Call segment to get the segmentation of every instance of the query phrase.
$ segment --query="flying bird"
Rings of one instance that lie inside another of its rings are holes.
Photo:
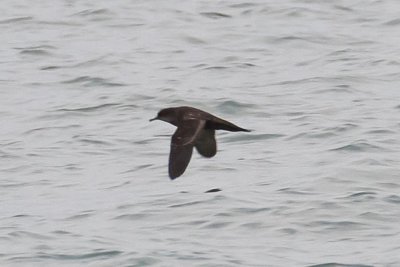
[[[171,143],[169,159],[169,176],[172,180],[182,175],[186,169],[190,161],[192,155],[193,147],[195,147],[199,154],[205,157],[210,158],[216,154],[217,150],[215,135],[215,130],[223,130],[235,132],[239,131],[250,132],[250,130],[242,128],[232,123],[217,117],[209,113],[192,107],[184,106],[180,107],[176,107],[166,108],[159,111],[156,117],[149,121],[160,120],[173,124],[177,128],[171,139]]]

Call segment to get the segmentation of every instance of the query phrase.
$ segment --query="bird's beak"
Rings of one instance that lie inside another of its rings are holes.
[[[158,119],[158,117],[154,117],[156,118],[153,118],[149,120],[150,122]]]

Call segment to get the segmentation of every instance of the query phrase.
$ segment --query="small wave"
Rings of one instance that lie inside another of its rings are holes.
[[[49,51],[38,49],[27,49],[20,51],[20,54],[30,55],[43,56],[48,56],[52,54],[48,52]]]
[[[94,106],[86,107],[72,109],[62,108],[64,109],[59,109],[56,111],[63,112],[76,112],[81,113],[92,112],[101,110],[108,109],[111,107],[117,106],[120,104],[116,103],[104,103],[106,104],[102,104]]]
[[[190,44],[199,45],[206,44],[207,42],[203,40],[198,37],[189,36],[186,36],[182,38]]]
[[[47,56],[52,55],[51,51],[49,50],[54,50],[55,48],[55,47],[48,45],[40,45],[42,46],[37,46],[21,48],[16,48],[16,50],[20,50],[19,54],[26,55],[43,56]]]
[[[68,220],[78,220],[90,217],[94,215],[93,212],[94,211],[87,211],[89,212],[84,212],[80,214],[74,215],[67,218],[65,219]]]
[[[29,238],[41,240],[48,240],[52,239],[51,237],[44,235],[31,232],[27,231],[15,231],[8,234],[8,235],[14,238]]]
[[[111,82],[107,79],[102,78],[98,77],[85,76],[81,76],[79,77],[64,81],[62,81],[62,83],[67,84],[78,84],[80,83],[87,87],[100,86],[114,87],[115,86],[125,86],[125,84],[113,82]]]
[[[231,18],[233,16],[224,13],[214,12],[201,12],[200,15],[201,15],[208,18],[215,19]]]
[[[227,137],[224,137],[223,140],[225,142],[230,142],[247,141],[251,141],[266,140],[279,138],[285,136],[281,134],[244,134],[242,135],[231,135]]]
[[[35,257],[45,259],[68,260],[80,260],[96,258],[107,258],[107,259],[111,257],[116,256],[122,253],[121,251],[115,250],[98,250],[100,251],[95,251],[90,253],[82,254],[56,254],[40,253]]]
[[[400,196],[398,195],[391,195],[389,196],[384,198],[384,201],[394,204],[400,204]]]
[[[381,147],[377,146],[364,142],[359,142],[355,143],[342,146],[335,148],[329,150],[332,151],[358,152],[375,151],[381,151],[384,149]]]
[[[365,224],[353,221],[332,221],[318,220],[320,221],[315,221],[308,225],[308,226],[315,227],[323,227],[325,232],[325,230],[343,230],[347,231],[352,230],[357,230],[362,229],[365,225]]]
[[[104,18],[104,16],[111,16],[115,14],[108,9],[104,8],[99,8],[101,9],[89,9],[78,12],[74,14],[71,15],[73,16],[82,17],[97,18],[97,20],[100,16],[100,18]]]
[[[398,19],[395,19],[388,21],[384,23],[383,24],[383,25],[388,26],[395,26],[400,25],[400,18],[396,18]]]
[[[367,191],[363,191],[361,192],[353,193],[343,198],[346,199],[350,199],[352,203],[353,202],[360,202],[367,201],[375,199],[377,194],[374,192]]]
[[[254,105],[252,104],[244,103],[232,100],[228,100],[224,101],[217,106],[217,109],[222,111],[223,112],[228,114],[237,113],[241,110],[254,107]]]
[[[255,214],[267,212],[271,211],[271,208],[265,207],[257,208],[253,208],[247,207],[245,208],[236,208],[232,209],[232,212],[247,215],[251,214]]]
[[[135,221],[149,217],[151,215],[148,213],[138,213],[134,214],[125,214],[117,216],[113,219],[118,220],[126,220]]]
[[[231,222],[213,222],[204,226],[203,227],[203,228],[210,229],[214,229],[225,228],[225,227],[230,225],[233,223]]]
[[[322,263],[324,264],[311,265],[307,267],[375,267],[371,265],[357,264],[349,264],[333,263]]]
[[[283,188],[278,190],[278,191],[283,192],[288,194],[299,195],[313,195],[316,193],[307,192],[296,190],[293,189],[288,187],[289,188]]]
[[[18,17],[9,19],[1,20],[0,19],[0,24],[13,24],[17,22],[22,22],[29,21],[33,20],[33,17],[29,16],[24,16],[22,17]]]
[[[168,207],[174,208],[183,207],[189,206],[192,206],[200,204],[201,204],[205,201],[191,201],[193,202],[189,202],[180,204],[175,204]]]

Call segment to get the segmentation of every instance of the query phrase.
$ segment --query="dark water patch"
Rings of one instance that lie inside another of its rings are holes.
[[[359,125],[354,124],[350,123],[346,123],[337,126],[324,128],[324,130],[328,132],[343,133],[359,128]]]
[[[77,17],[88,18],[93,21],[99,21],[107,19],[109,19],[115,16],[115,13],[105,8],[102,8],[98,9],[88,9],[75,13],[70,16],[74,17]]]
[[[152,138],[148,139],[145,139],[132,142],[134,144],[141,145],[148,144],[155,140],[157,138]],[[155,137],[159,137],[170,138],[170,135],[155,135]]]
[[[318,89],[313,92],[313,93],[317,94],[321,94],[324,95],[328,93],[346,94],[352,94],[354,93],[352,89],[350,86],[340,85],[339,86],[328,88],[322,89]]]
[[[73,64],[56,65],[52,65],[46,66],[39,68],[42,70],[64,69],[73,69],[82,67],[97,66],[104,63],[108,63],[105,61],[106,57],[107,56],[102,56],[98,57],[95,57],[97,58],[87,60]],[[76,82],[84,81],[85,80],[84,78],[86,77],[91,78],[87,76],[81,76],[83,77],[78,77]],[[64,83],[70,83],[67,81],[74,81],[74,79],[66,81],[62,82]]]
[[[180,204],[175,204],[168,207],[172,208],[177,208],[182,207],[193,206],[198,205],[204,203],[204,201],[191,201],[193,202],[189,202]]]
[[[92,139],[86,138],[82,138],[78,136],[75,136],[72,138],[77,139],[81,142],[86,144],[93,145],[109,146],[109,147],[113,145],[111,142],[104,141],[102,140],[98,140],[91,138]]]
[[[83,254],[55,254],[39,253],[35,256],[38,258],[45,259],[51,259],[63,261],[68,261],[92,259],[95,258],[108,259],[115,256],[122,254],[122,252],[117,250],[95,250],[94,252]]]
[[[364,158],[362,159],[361,159],[353,161],[353,164],[367,166],[389,166],[392,164],[388,163],[385,163],[385,162],[381,160],[377,160],[372,158]]]
[[[41,67],[40,70],[53,70],[58,69],[63,67],[57,66],[44,66],[46,67]]]
[[[15,159],[20,158],[22,157],[15,154],[10,153],[0,150],[0,158],[3,159]]]
[[[108,186],[110,187],[106,187],[103,189],[110,190],[118,188],[124,187],[130,184],[131,182],[129,181],[125,181],[127,182],[123,182],[116,185]]]
[[[230,68],[226,66],[209,66],[202,69],[207,70],[224,70]]]
[[[149,217],[151,215],[148,213],[132,213],[130,214],[125,214],[117,216],[112,219],[117,220],[127,220],[132,221],[141,220]]]
[[[363,212],[365,213],[361,213],[358,217],[365,219],[367,219],[369,221],[373,220],[381,222],[389,222],[389,219],[381,214],[374,212]],[[391,220],[394,221],[396,220]],[[382,228],[383,230],[383,225]]]
[[[129,259],[126,261],[130,263],[128,265],[124,265],[124,267],[143,267],[152,266],[156,266],[156,264],[160,262],[160,260],[154,257],[134,257]]]
[[[9,19],[1,20],[0,19],[0,24],[13,24],[17,23],[22,22],[32,21],[34,18],[30,16],[25,16],[21,17],[18,17]]]
[[[240,227],[241,227],[253,230],[264,228],[266,226],[262,223],[256,222],[253,222],[249,223],[245,223],[240,225]]]
[[[31,215],[23,214],[18,214],[11,217],[14,218],[20,218],[33,217]]]
[[[297,233],[298,233],[298,231],[292,228],[282,228],[280,229],[279,230],[279,231],[285,234],[293,235]]]
[[[400,188],[400,183],[397,183],[383,182],[384,183],[380,182],[376,184],[380,187],[383,187],[389,189],[395,189]]]
[[[19,52],[21,53],[19,54],[26,55],[43,56],[50,56],[53,54],[49,52],[49,51],[41,49],[25,49]]]
[[[89,210],[91,211],[86,211],[82,212],[79,214],[71,216],[66,218],[66,220],[77,220],[84,219],[89,217],[93,217],[91,216],[95,215],[95,211],[93,210]]]
[[[146,26],[146,24],[142,23],[115,23],[117,24],[113,24],[107,25],[107,27],[114,28],[119,28],[117,29],[126,28],[139,27]]]
[[[350,12],[354,12],[354,9],[351,8],[346,6],[338,5],[334,5],[333,7],[338,10],[343,11]]]
[[[330,151],[334,151],[353,152],[381,152],[386,149],[383,149],[382,147],[370,144],[366,142],[355,142],[355,143],[342,146],[336,148],[330,149]]]
[[[245,109],[247,109],[254,108],[254,104],[250,104],[236,101],[232,100],[226,100],[222,102],[216,107],[216,108],[227,114],[236,114],[240,112]]]
[[[294,140],[298,139],[302,140],[305,138],[312,139],[316,139],[327,138],[336,136],[338,135],[333,132],[326,131],[324,132],[319,132],[321,133],[313,132],[304,132],[296,134],[295,134],[292,136],[287,137],[285,140]]]
[[[257,3],[244,2],[244,3],[233,4],[229,5],[229,7],[236,8],[249,8],[254,7],[258,5]]]
[[[55,111],[62,112],[70,112],[83,113],[99,111],[111,109],[109,108],[117,106],[120,104],[116,103],[104,103],[106,104],[101,104],[93,106],[87,107],[74,108],[70,109],[66,108],[58,109]]]
[[[385,26],[395,26],[400,25],[400,18],[395,19],[391,20],[390,20],[382,24]]]
[[[34,183],[22,182],[6,181],[2,181],[1,185],[0,183],[0,188],[13,188],[24,187],[34,185]],[[1,171],[10,172],[20,171],[22,169],[19,167],[14,167],[16,168],[1,169]]]
[[[270,42],[275,44],[277,45],[281,45],[289,43],[298,43],[302,42],[309,43],[314,43],[323,42],[323,40],[319,40],[316,38],[312,38],[304,36],[296,36],[290,35],[292,36],[285,36],[271,39]]]
[[[257,67],[257,65],[250,63],[238,63],[237,62],[236,67],[243,68]]]
[[[85,76],[81,76],[76,78],[60,82],[66,84],[81,84],[86,87],[94,87],[98,86],[111,87],[118,87],[125,86],[125,84],[121,83],[112,82],[107,79],[102,78],[98,77]]]
[[[305,225],[307,227],[321,227],[325,229],[326,230],[338,230],[343,231],[360,230],[365,229],[365,224],[353,221],[348,221],[344,220],[340,221],[334,221],[318,220]]]
[[[285,136],[281,134],[253,134],[243,133],[245,134],[235,135],[231,135],[223,137],[222,140],[225,142],[232,142],[249,141],[253,141],[266,140],[279,138]]]
[[[185,36],[184,35],[183,40],[190,44],[197,45],[203,45],[208,43],[206,41],[201,39],[198,37],[189,36]]]
[[[121,174],[130,173],[140,170],[148,168],[154,166],[154,164],[144,164],[136,166],[134,168],[121,172]]]
[[[317,194],[312,192],[308,192],[292,189],[294,188],[286,187],[288,188],[284,188],[277,190],[280,192],[281,192],[294,195],[313,195]]]
[[[216,217],[230,217],[235,216],[233,213],[229,212],[220,212],[214,215]]]
[[[8,235],[13,238],[30,238],[40,240],[49,240],[53,239],[52,237],[41,234],[39,234],[27,231],[14,231],[8,234]]]
[[[324,264],[319,264],[307,266],[310,267],[376,267],[372,265],[356,264],[349,264],[333,263],[322,263]]]
[[[201,12],[200,15],[208,18],[215,19],[231,18],[233,16],[224,13],[214,12]]]
[[[393,129],[375,129],[367,131],[366,130],[366,135],[393,135],[397,134],[397,132],[392,130]]]
[[[190,225],[194,226],[206,224],[206,223],[210,221],[202,220],[194,220],[186,223],[184,224],[189,225]]]
[[[44,21],[37,21],[36,23],[40,25],[58,26],[71,26],[73,27],[82,26],[85,24],[74,22],[76,21],[61,21],[48,20]]]
[[[222,190],[218,188],[215,188],[205,191],[205,193],[214,193],[222,191]]]
[[[203,227],[203,228],[212,229],[217,229],[224,228],[232,224],[232,222],[215,222],[208,224],[204,226]]]
[[[386,202],[394,204],[400,204],[400,196],[398,195],[392,195],[385,197],[383,200]]]
[[[233,207],[232,212],[242,214],[255,214],[267,212],[271,211],[271,208],[266,207],[258,208],[253,208],[248,207],[244,208],[234,208]]]
[[[118,110],[122,110],[127,111],[136,110],[140,107],[138,105],[132,104],[122,104],[117,106]]]
[[[122,205],[117,206],[117,209],[120,210],[125,210],[129,209],[128,210],[132,208],[134,208],[137,206],[133,204],[124,204]]]
[[[107,55],[102,55],[91,59],[76,63],[76,64],[68,65],[65,67],[72,68],[85,67],[94,66],[98,66],[99,64],[106,63]]]
[[[342,198],[345,199],[349,199],[353,202],[359,202],[372,200],[376,199],[376,197],[377,193],[369,191],[363,191],[361,192],[353,193],[345,197]]]
[[[72,125],[60,126],[56,126],[40,127],[28,130],[23,133],[24,135],[28,135],[40,132],[46,132],[50,130],[58,130],[62,131],[67,129],[76,128],[80,128],[81,126],[82,125],[73,124]]]
[[[199,63],[201,64],[196,64],[192,66],[191,67],[191,68],[198,69],[204,69],[208,66],[210,65],[203,63]]]

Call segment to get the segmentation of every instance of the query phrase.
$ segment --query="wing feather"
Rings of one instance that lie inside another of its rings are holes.
[[[205,157],[210,157],[208,158],[215,156],[217,149],[215,137],[215,130],[211,129],[203,129],[196,140],[195,146],[197,150],[201,155]]]
[[[205,121],[201,120],[189,119],[191,120],[186,120],[180,125],[172,136],[170,153],[169,160],[169,175],[171,179],[175,179],[184,173],[190,161],[192,155],[193,147],[198,137],[205,125]]]

